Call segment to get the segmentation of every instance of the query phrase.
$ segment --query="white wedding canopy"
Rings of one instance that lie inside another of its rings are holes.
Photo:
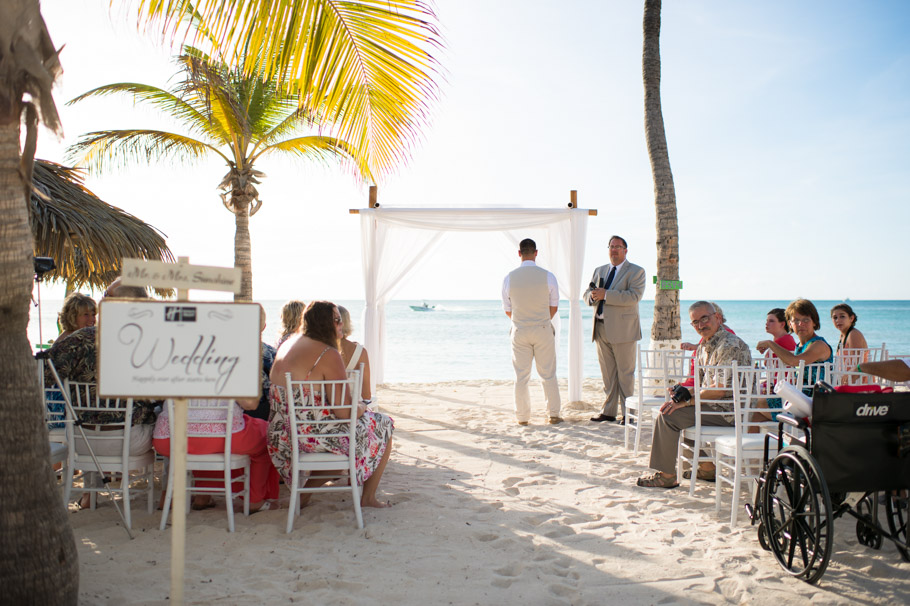
[[[359,209],[361,220],[362,258],[366,304],[364,315],[364,345],[370,353],[372,386],[384,381],[385,306],[408,275],[424,261],[440,241],[440,232],[453,231],[473,232],[500,231],[516,245],[525,235],[520,230],[544,231],[546,240],[538,243],[540,264],[554,273],[559,284],[561,297],[570,301],[568,402],[580,401],[583,369],[582,327],[580,303],[588,211],[574,208],[556,209],[494,208],[375,208]]]

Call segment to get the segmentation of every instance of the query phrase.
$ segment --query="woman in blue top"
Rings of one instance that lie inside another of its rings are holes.
[[[807,365],[819,363],[833,363],[834,352],[825,339],[814,332],[820,328],[819,314],[813,303],[805,299],[798,299],[788,306],[785,313],[787,321],[799,341],[795,351],[791,353],[773,341],[765,340],[758,343],[757,349],[762,353],[770,349],[787,366],[798,366],[801,360]],[[803,381],[803,392],[811,397],[814,384],[818,381],[825,379],[824,369],[807,369]],[[783,408],[781,398],[769,398],[757,401],[757,407],[773,409]],[[775,420],[778,413],[758,411],[755,420],[770,419]]]

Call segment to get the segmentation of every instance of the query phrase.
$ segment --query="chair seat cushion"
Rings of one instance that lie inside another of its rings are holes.
[[[199,455],[195,454],[187,455],[187,468],[198,470],[222,470],[224,467],[224,453],[214,453]],[[250,461],[249,455],[241,454],[232,454],[230,457],[230,469],[236,469],[246,467]]]
[[[657,407],[663,405],[666,400],[664,397],[652,396],[645,396],[640,403],[644,407]],[[638,396],[630,396],[626,398],[626,408],[637,408],[639,405],[639,400]]]
[[[50,458],[52,463],[56,463],[65,460],[68,455],[68,447],[66,444],[57,442],[50,442]]]
[[[754,457],[756,453],[763,453],[764,447],[764,434],[749,434],[742,437],[742,450]],[[715,448],[719,453],[731,456],[735,456],[736,452],[736,438],[732,435],[718,436],[715,441]]]
[[[701,426],[701,439],[714,439],[718,436],[730,435],[734,435],[735,429],[731,426]],[[686,438],[693,439],[696,432],[694,427],[684,429],[680,434]]]

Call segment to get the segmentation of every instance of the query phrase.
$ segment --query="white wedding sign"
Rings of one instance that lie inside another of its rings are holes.
[[[259,398],[261,389],[260,306],[254,303],[202,303],[182,301],[110,301],[101,301],[98,337],[98,393],[104,397],[148,397]]]

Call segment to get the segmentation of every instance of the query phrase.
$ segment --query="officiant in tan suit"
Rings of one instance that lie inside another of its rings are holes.
[[[639,303],[644,293],[646,278],[645,269],[626,261],[627,243],[621,236],[612,236],[609,242],[609,253],[610,263],[596,268],[589,287],[584,294],[584,301],[591,306],[596,306],[594,317],[592,340],[596,343],[603,380],[605,400],[601,413],[590,420],[596,422],[615,422],[620,409],[623,416],[621,423],[625,423],[625,399],[633,394],[636,363],[636,342],[642,338],[639,311]]]
[[[558,308],[558,286],[555,276],[550,272],[536,265],[537,250],[535,242],[529,238],[520,242],[519,255],[522,261],[520,267],[509,273],[503,281],[502,294],[503,309],[511,321],[512,360],[516,375],[514,391],[516,417],[519,425],[528,425],[531,416],[529,386],[532,360],[536,362],[537,372],[543,385],[550,425],[560,423],[560,397],[556,374],[555,332],[551,320]]]

